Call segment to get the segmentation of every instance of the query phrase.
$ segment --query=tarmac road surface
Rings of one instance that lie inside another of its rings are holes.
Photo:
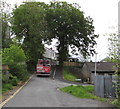
[[[61,92],[61,91],[57,89],[70,85],[70,83],[63,82],[56,79],[54,81],[52,78],[48,77],[37,77],[35,74],[32,79],[26,84],[22,90],[9,101],[2,107],[111,107],[111,109],[114,108],[110,105],[105,103],[103,103],[99,101],[88,99],[80,99],[73,96],[69,94]]]

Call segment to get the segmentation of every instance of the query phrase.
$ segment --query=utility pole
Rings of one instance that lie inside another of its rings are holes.
[[[95,55],[95,76],[96,76],[97,64],[97,52]]]
[[[118,85],[117,83],[118,91],[117,93],[118,97],[118,103],[120,100],[120,91],[119,93],[120,85],[120,77],[119,79],[120,75],[119,73],[120,71],[120,0],[118,3],[118,55],[117,53],[118,57],[118,62],[119,60],[118,65]]]
[[[120,2],[119,0],[118,5],[118,57],[119,55],[120,56]],[[119,58],[120,61],[120,57]]]

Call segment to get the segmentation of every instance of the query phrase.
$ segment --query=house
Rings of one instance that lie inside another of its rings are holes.
[[[52,50],[52,48],[49,48],[45,47],[45,54],[44,52],[43,57],[44,57],[54,60],[58,59],[57,58],[57,56],[55,50]]]
[[[115,66],[116,66],[116,64],[112,62],[97,62],[96,65],[96,75],[113,75],[114,73],[117,69]],[[89,79],[91,83],[94,83],[95,67],[95,63],[93,62],[88,62],[84,63],[82,70],[82,74],[84,79],[88,80]]]

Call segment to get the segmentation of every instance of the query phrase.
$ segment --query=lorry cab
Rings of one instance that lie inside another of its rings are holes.
[[[51,60],[47,59],[38,59],[38,62],[36,68],[36,75],[39,76],[39,75],[42,76],[50,76],[51,72]]]

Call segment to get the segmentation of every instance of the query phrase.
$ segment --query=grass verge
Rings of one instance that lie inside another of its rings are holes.
[[[69,72],[67,68],[64,68],[63,71],[63,78],[66,80],[71,81],[75,81],[76,78],[77,80],[76,76],[75,76]]]
[[[61,91],[66,92],[70,94],[79,98],[93,99],[96,99],[100,101],[104,102],[107,100],[104,98],[99,98],[101,97],[94,96],[93,91],[94,90],[94,86],[84,86],[80,85],[76,86],[71,85],[63,88],[60,88]]]

